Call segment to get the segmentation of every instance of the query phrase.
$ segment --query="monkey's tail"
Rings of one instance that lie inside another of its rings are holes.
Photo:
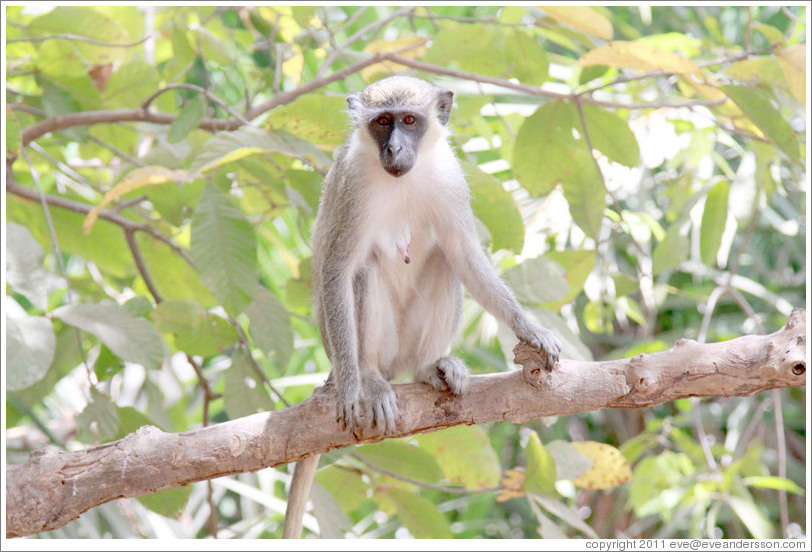
[[[297,539],[301,536],[304,513],[320,455],[316,454],[302,459],[296,462],[292,477],[285,517],[283,532],[283,539]]]

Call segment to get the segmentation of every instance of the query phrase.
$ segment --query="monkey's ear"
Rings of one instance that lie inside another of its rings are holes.
[[[347,101],[349,113],[356,119],[361,110],[362,106],[361,93],[355,93],[348,96],[346,100]]]
[[[444,126],[450,118],[450,115],[453,103],[453,97],[454,95],[452,91],[444,89],[440,89],[437,94],[437,99],[438,119]]]

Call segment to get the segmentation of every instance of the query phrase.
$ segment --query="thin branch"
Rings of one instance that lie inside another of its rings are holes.
[[[23,157],[28,166],[31,175],[38,192],[32,192],[39,201],[45,217],[55,256],[60,273],[65,283],[65,298],[68,304],[73,303],[73,294],[71,285],[68,277],[64,259],[49,207],[42,190],[39,174],[31,162],[27,152],[27,148],[23,147],[22,152]],[[90,367],[87,357],[81,343],[81,330],[75,326],[75,335],[83,364],[85,368],[90,386],[94,384],[95,377],[93,372]],[[7,185],[13,181],[13,175],[10,162],[6,164],[6,177]]]
[[[371,65],[388,61],[423,71],[492,85],[536,96],[574,101],[576,94],[557,93],[539,87],[447,68],[411,59],[400,55],[396,52],[378,52],[365,59],[350,65],[327,76],[313,80],[290,91],[280,93],[268,100],[247,110],[243,117],[249,121],[279,106],[288,104],[304,95],[354,74]],[[21,137],[23,146],[47,133],[73,127],[127,121],[139,121],[160,124],[170,124],[176,119],[177,115],[149,111],[139,108],[80,112],[57,116],[34,124],[24,129]],[[662,102],[636,103],[613,102],[584,97],[579,101],[605,107],[624,109],[647,109],[673,107],[716,106],[727,100],[691,100],[675,103]],[[199,123],[198,128],[209,131],[235,130],[244,124],[239,120],[205,118]]]
[[[129,247],[137,269],[143,280],[148,290],[157,304],[162,303],[162,298],[157,288],[154,284],[142,257],[140,249],[135,239],[134,230],[125,230],[124,232],[127,243]]]
[[[365,459],[358,454],[353,452],[349,456],[373,470],[398,480],[424,488],[452,494],[464,495],[500,492],[504,489],[504,485],[480,489],[469,489],[457,487],[450,487],[438,485],[418,480],[398,474],[392,471],[377,465]]]
[[[50,205],[79,213],[88,214],[94,207],[88,204],[57,196],[37,192],[19,185],[10,174],[7,174],[6,191],[20,197],[35,201],[45,202]],[[126,231],[140,231],[148,234],[164,243],[191,265],[193,264],[186,252],[169,238],[153,228],[145,224],[137,222],[110,211],[103,210],[98,213],[98,217],[117,225]]]
[[[170,90],[179,89],[184,89],[193,91],[203,95],[208,99],[222,108],[227,112],[235,119],[245,125],[249,124],[249,121],[242,115],[231,108],[227,103],[216,96],[211,90],[187,83],[170,83],[150,96],[141,104],[140,108],[146,110],[155,99],[162,94]]]
[[[240,323],[232,316],[228,316],[227,320],[234,329],[238,336],[239,342],[245,350],[245,354],[256,373],[271,392],[273,392],[286,407],[290,407],[290,403],[285,399],[281,392],[276,389],[268,378],[251,353],[251,347],[247,337]]]
[[[341,45],[335,49],[328,55],[315,74],[315,79],[322,78],[325,72],[340,55],[351,45],[371,32],[376,31],[394,19],[408,14],[414,8],[408,8],[404,7],[383,18],[376,20],[360,29],[352,35]]]
[[[639,254],[635,258],[636,267],[641,283],[639,287],[645,309],[645,317],[646,323],[645,334],[650,335],[653,329],[656,310],[656,303],[653,296],[653,276],[650,271],[644,268],[641,259],[650,255],[634,237],[632,232],[628,232],[628,237]],[[624,213],[615,195],[606,187],[605,178],[598,162],[593,153],[593,147],[582,104],[583,98],[575,96],[574,103],[578,112],[582,133],[588,149],[588,153],[593,162],[604,189],[610,196],[621,220],[626,220]]]
[[[107,47],[118,47],[127,48],[139,45],[149,39],[152,36],[149,34],[132,43],[106,43],[80,35],[68,34],[56,34],[39,37],[25,37],[6,40],[6,43],[25,42],[40,42],[55,39],[74,40],[89,43],[95,45]]]
[[[320,388],[310,399],[289,408],[249,416],[181,433],[166,433],[148,425],[118,441],[67,452],[44,448],[34,452],[25,464],[6,466],[6,536],[17,537],[61,527],[92,507],[115,499],[141,495],[226,475],[249,472],[293,462],[312,455],[363,442],[375,442],[387,437],[401,437],[458,425],[505,421],[516,423],[551,415],[564,415],[610,407],[640,408],[691,396],[748,396],[767,389],[806,385],[806,312],[796,308],[783,328],[769,335],[745,336],[721,343],[704,344],[682,339],[667,351],[608,361],[584,362],[562,359],[552,372],[547,372],[545,355],[522,343],[513,350],[523,370],[472,376],[467,391],[459,397],[439,392],[424,384],[393,385],[400,413],[395,433],[384,437],[378,430],[341,431],[334,418],[335,402],[329,387]]]

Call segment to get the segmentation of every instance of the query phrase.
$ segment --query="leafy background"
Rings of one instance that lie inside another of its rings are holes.
[[[469,177],[480,233],[494,264],[533,315],[564,338],[564,358],[597,360],[663,350],[682,336],[709,342],[777,330],[793,307],[806,305],[806,7],[622,7],[57,7],[5,7],[5,215],[6,443],[9,462],[18,463],[44,442],[70,450],[122,437],[146,423],[177,432],[305,400],[330,369],[311,317],[309,239],[323,175],[350,126],[343,97],[392,72],[407,71],[454,90],[453,142]],[[323,457],[305,532],[322,536],[499,538],[546,537],[797,537],[805,535],[806,390],[792,389],[733,399],[684,400],[640,411],[608,410],[528,423],[463,427],[334,452]],[[280,537],[289,466],[104,504],[63,528],[37,537]],[[476,373],[510,369],[512,338],[473,302],[466,301],[463,336],[455,350]]]

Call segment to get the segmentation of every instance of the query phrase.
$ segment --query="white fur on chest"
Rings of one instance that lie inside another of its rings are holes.
[[[366,212],[367,235],[372,237],[370,246],[383,262],[394,262],[419,266],[423,258],[437,242],[432,217],[428,216],[429,208],[425,203],[429,198],[419,183],[404,181],[394,183],[386,182],[372,190],[368,197]]]

